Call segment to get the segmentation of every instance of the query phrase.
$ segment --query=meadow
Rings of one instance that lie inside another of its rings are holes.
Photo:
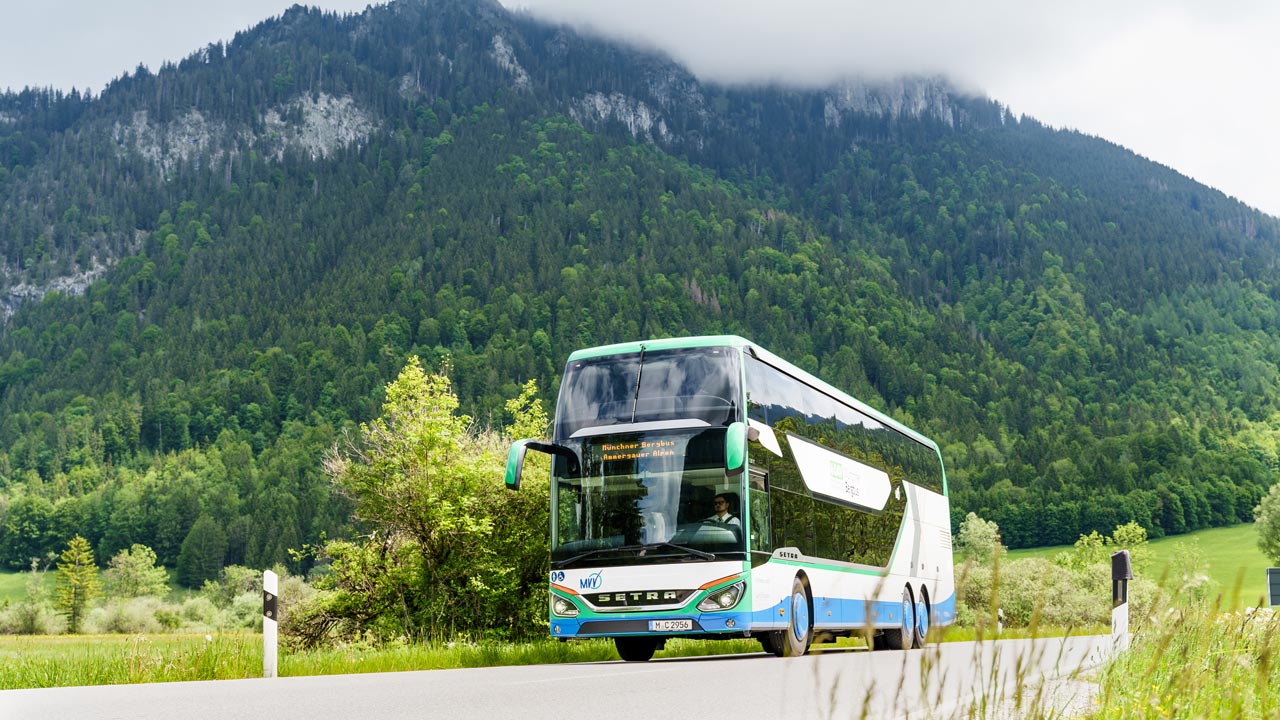
[[[26,597],[26,590],[29,573],[23,573],[0,571],[0,606],[7,602],[16,602],[22,600]],[[51,577],[45,577],[47,582]]]
[[[1266,568],[1272,566],[1257,545],[1257,531],[1252,522],[1228,527],[1207,529],[1181,535],[1150,540],[1148,544],[1152,555],[1149,573],[1152,580],[1160,582],[1180,554],[1198,552],[1216,593],[1221,592],[1225,599],[1224,608],[1237,609],[1256,605],[1266,592]],[[1007,553],[1007,560],[1040,557],[1051,560],[1060,553],[1072,550],[1070,545],[1012,550]]]

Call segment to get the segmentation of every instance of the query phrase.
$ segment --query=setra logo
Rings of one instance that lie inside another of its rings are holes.
[[[580,579],[580,589],[592,590],[599,589],[602,583],[601,571],[598,571],[590,575]]]

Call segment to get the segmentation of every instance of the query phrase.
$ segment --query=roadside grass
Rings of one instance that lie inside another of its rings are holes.
[[[1214,584],[1214,594],[1221,593],[1229,600],[1223,607],[1227,609],[1240,609],[1256,605],[1266,592],[1266,568],[1272,566],[1257,546],[1257,531],[1254,524],[1248,523],[1228,527],[1207,529],[1181,535],[1150,540],[1148,544],[1152,556],[1151,579],[1158,583],[1169,569],[1170,563],[1179,551],[1197,547],[1203,558],[1210,579]],[[1072,550],[1071,545],[1010,550],[1007,555],[1007,560],[1039,557],[1051,560],[1059,553]]]
[[[0,689],[262,677],[262,635],[247,633],[242,634],[88,635],[64,636],[0,636]],[[594,640],[577,642],[407,644],[378,647],[359,644],[300,653],[280,652],[278,675],[289,676],[467,668],[495,666],[612,661],[618,659],[611,641]],[[754,639],[713,642],[675,639],[655,656],[662,658],[760,652],[760,645]]]
[[[0,636],[0,689],[198,680],[255,678],[262,676],[262,635],[253,633],[220,633],[212,634],[87,635],[45,636]],[[278,675],[293,676],[470,668],[496,666],[614,661],[619,659],[610,640],[589,640],[563,643],[549,640],[529,643],[443,643],[378,646],[359,644],[302,652],[280,651]],[[694,657],[762,652],[758,641],[751,639],[706,641],[671,638],[655,658]],[[998,639],[1059,636],[1103,632],[1099,629],[1042,628],[1006,630]],[[814,652],[865,648],[860,638],[843,638],[836,642],[814,645]],[[950,627],[941,635],[944,642],[978,639],[972,629]]]
[[[219,634],[213,635],[90,636],[86,635],[49,636],[0,636],[0,689],[220,679],[262,676],[262,636],[254,634]]]

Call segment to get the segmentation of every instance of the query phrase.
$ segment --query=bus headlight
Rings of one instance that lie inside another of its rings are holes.
[[[727,610],[735,606],[741,598],[745,589],[745,584],[742,580],[729,586],[715,591],[698,603],[697,608],[705,612]]]
[[[564,597],[553,596],[552,605],[552,611],[556,616],[565,617],[576,617],[579,612],[578,607]]]

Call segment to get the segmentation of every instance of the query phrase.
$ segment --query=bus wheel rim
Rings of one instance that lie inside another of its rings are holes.
[[[909,633],[913,630],[912,605],[909,598],[904,597],[902,604],[902,629],[904,633]]]
[[[926,637],[929,627],[929,623],[928,610],[927,605],[923,602],[919,602],[916,607],[916,622],[919,633],[922,638]]]
[[[806,635],[808,631],[809,620],[808,615],[807,603],[802,593],[794,593],[792,600],[792,631],[796,640],[802,641]]]

